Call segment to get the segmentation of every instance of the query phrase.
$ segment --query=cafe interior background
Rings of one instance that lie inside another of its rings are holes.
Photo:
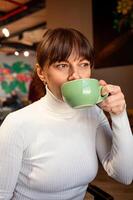
[[[96,59],[95,68],[93,71],[93,77],[99,79],[103,79],[112,84],[120,85],[125,95],[127,104],[127,108],[131,126],[133,128],[133,0],[115,0],[109,1],[103,0],[101,1],[95,0],[21,0],[0,0],[0,124],[7,114],[24,106],[30,103],[28,97],[30,84],[32,80],[33,69],[36,62],[36,55],[35,51],[38,43],[41,39],[43,34],[48,28],[63,27],[72,27],[81,31],[89,39],[90,43],[94,46],[96,54]],[[133,189],[129,186],[127,190],[130,196],[129,199],[133,199]],[[98,184],[104,189],[105,185],[98,180]],[[119,188],[124,186],[118,184]],[[128,200],[127,195],[124,199]],[[105,189],[109,191],[109,187]],[[110,178],[109,183],[112,181]]]

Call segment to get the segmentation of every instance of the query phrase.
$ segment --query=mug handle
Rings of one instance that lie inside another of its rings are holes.
[[[103,102],[102,101],[107,98],[109,94],[108,93],[102,96],[101,93],[103,86],[99,86],[99,91],[100,93],[97,103]]]

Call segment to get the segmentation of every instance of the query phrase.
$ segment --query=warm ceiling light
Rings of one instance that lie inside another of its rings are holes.
[[[24,51],[24,56],[27,57],[29,56],[29,51]]]
[[[10,35],[10,33],[8,29],[7,28],[3,28],[2,30],[2,34],[3,33],[5,37],[9,37]]]
[[[16,51],[13,53],[17,56],[20,54],[18,53],[20,52]]]

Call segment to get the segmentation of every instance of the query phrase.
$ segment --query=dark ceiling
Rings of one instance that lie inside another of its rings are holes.
[[[24,50],[22,49],[31,50],[35,50],[37,44],[40,40],[46,27],[46,15],[45,0],[0,0],[0,54],[12,54],[17,50]],[[5,37],[2,31],[4,29],[2,28],[7,28],[10,32],[10,33],[9,37]]]

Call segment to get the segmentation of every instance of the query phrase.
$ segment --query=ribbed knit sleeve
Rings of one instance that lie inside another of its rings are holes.
[[[125,184],[129,184],[132,182],[133,178],[133,154],[132,156],[133,148],[133,138],[129,123],[127,116],[126,111],[119,115],[115,115],[111,114],[112,124],[112,130],[110,127],[105,116],[101,110],[101,118],[100,123],[97,129],[97,152],[105,170],[107,171],[108,175],[109,175],[118,181]]]
[[[17,124],[14,123],[14,120],[15,122],[18,121],[13,119],[15,118],[10,117],[10,114],[5,120],[1,126],[0,129],[0,200],[10,200],[13,195],[13,193],[17,180],[21,165],[22,156],[23,152],[23,139],[20,133],[22,131],[17,131]]]

